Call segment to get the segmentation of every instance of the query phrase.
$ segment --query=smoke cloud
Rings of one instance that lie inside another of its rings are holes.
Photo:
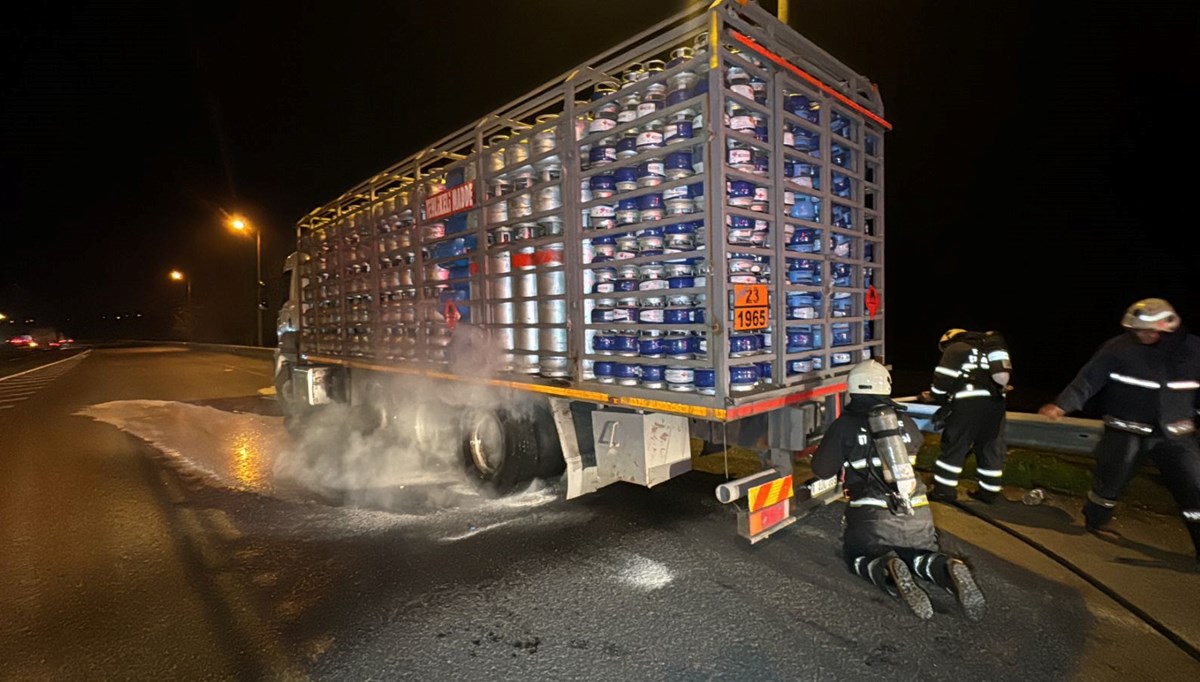
[[[353,375],[350,403],[317,406],[298,419],[292,442],[275,458],[274,475],[280,482],[309,488],[332,503],[412,513],[478,504],[495,497],[489,488],[475,479],[464,446],[463,424],[473,412],[502,410],[515,417],[532,418],[535,405],[526,392],[488,387],[476,382],[373,372]],[[502,364],[504,352],[478,327],[459,325],[445,348],[449,374],[474,379],[491,379]]]

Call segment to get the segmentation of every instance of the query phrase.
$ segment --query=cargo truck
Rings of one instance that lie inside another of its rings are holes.
[[[454,418],[409,416],[416,431],[452,430],[468,472],[501,489],[566,468],[568,498],[620,481],[651,487],[691,469],[693,441],[756,448],[765,467],[790,472],[794,454],[810,446],[841,407],[847,372],[858,361],[884,358],[884,133],[890,130],[876,86],[752,2],[720,0],[695,4],[362,182],[298,221],[296,251],[288,259],[290,294],[280,313],[275,385],[290,425],[300,425],[325,403],[344,403],[377,425],[395,416],[385,381],[433,383],[422,399],[489,391],[497,407],[459,410]]]

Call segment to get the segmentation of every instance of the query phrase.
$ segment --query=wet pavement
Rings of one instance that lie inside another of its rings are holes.
[[[1005,488],[1005,499],[991,504],[983,504],[966,497],[954,506],[1010,532],[1021,541],[1037,548],[1065,568],[1091,584],[1195,657],[1200,660],[1200,570],[1192,543],[1180,517],[1142,509],[1130,503],[1120,505],[1114,518],[1103,534],[1088,533],[1084,528],[1081,499],[1050,493],[1040,505],[1032,506],[1023,503],[1024,490]]]

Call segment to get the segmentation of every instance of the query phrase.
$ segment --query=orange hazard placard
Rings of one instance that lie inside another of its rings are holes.
[[[773,481],[751,488],[748,493],[749,511],[755,512],[777,503],[783,500],[792,498],[794,494],[791,474]]]
[[[768,302],[767,286],[763,284],[734,284],[734,308],[761,306],[767,306]]]
[[[733,326],[734,331],[747,331],[767,328],[768,324],[768,295],[766,285],[758,284],[734,284],[734,293]]]

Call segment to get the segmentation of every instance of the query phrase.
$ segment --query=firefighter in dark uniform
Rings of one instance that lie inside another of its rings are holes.
[[[928,594],[916,582],[917,577],[953,592],[969,620],[980,620],[987,604],[964,560],[941,552],[924,486],[911,469],[923,438],[915,423],[891,397],[891,376],[884,366],[872,360],[856,365],[848,376],[850,398],[841,415],[830,424],[811,460],[812,471],[821,479],[842,475],[843,491],[847,498],[843,521],[843,554],[851,571],[901,599],[922,619],[932,618],[933,608]],[[884,417],[890,421],[891,429],[878,428]]]
[[[1120,324],[1129,331],[1107,341],[1080,370],[1072,382],[1052,402],[1038,409],[1041,415],[1054,420],[1083,408],[1090,399],[1097,396],[1104,425],[1104,432],[1094,451],[1096,462],[1091,490],[1083,509],[1087,530],[1100,533],[1111,519],[1119,497],[1136,472],[1144,456],[1150,456],[1180,508],[1200,562],[1200,449],[1195,431],[1195,417],[1200,396],[1200,338],[1180,330],[1181,319],[1171,305],[1163,299],[1151,298],[1138,301],[1128,308]]]
[[[972,332],[961,329],[950,329],[938,342],[943,355],[933,373],[930,390],[924,396],[942,406],[942,424],[940,452],[935,464],[934,489],[930,496],[934,501],[952,502],[957,499],[957,486],[966,459],[973,448],[976,458],[977,488],[969,494],[980,502],[991,503],[999,496],[1007,450],[1004,435],[1006,420],[1006,399],[1012,368],[1009,352],[1002,336],[995,332]]]

